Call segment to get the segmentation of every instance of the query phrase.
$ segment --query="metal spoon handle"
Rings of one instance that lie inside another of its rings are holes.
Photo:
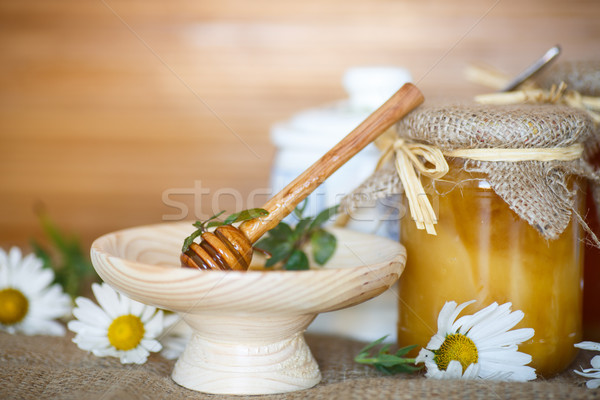
[[[557,45],[548,50],[543,56],[513,79],[507,86],[503,88],[500,92],[505,92],[512,91],[528,79],[539,72],[546,67],[553,61],[557,58],[561,51],[559,46]]]

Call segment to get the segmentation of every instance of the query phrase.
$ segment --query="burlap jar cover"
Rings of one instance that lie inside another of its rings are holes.
[[[520,218],[526,221],[548,239],[556,239],[565,230],[572,216],[589,232],[582,217],[575,209],[575,194],[567,183],[571,176],[579,176],[600,183],[600,176],[586,161],[586,147],[594,142],[593,124],[587,112],[575,108],[553,105],[499,105],[464,104],[460,105],[425,105],[414,111],[396,125],[397,137],[383,139],[389,142],[383,145],[388,149],[382,158],[382,165],[374,174],[342,201],[342,209],[350,210],[365,200],[372,200],[404,191],[407,197],[412,218],[420,229],[435,233],[436,217],[420,183],[419,175],[424,174],[435,179],[441,178],[449,169],[444,157],[459,157],[465,159],[465,169],[471,172],[483,173],[492,188]],[[597,237],[592,233],[592,240],[599,244]]]

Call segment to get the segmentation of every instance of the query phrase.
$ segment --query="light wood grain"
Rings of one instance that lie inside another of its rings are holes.
[[[94,267],[104,281],[136,300],[179,313],[193,330],[192,338],[173,370],[173,379],[184,387],[209,393],[250,394],[280,393],[312,387],[320,381],[319,368],[304,340],[303,333],[318,313],[333,311],[359,304],[380,294],[397,281],[403,271],[406,254],[404,248],[397,242],[374,236],[341,229],[331,230],[338,240],[337,250],[325,267],[306,271],[202,271],[177,267],[182,240],[194,229],[188,221],[128,229],[103,236],[93,243],[91,253]]]
[[[197,201],[190,194],[172,195],[188,207],[186,219],[207,217],[223,209],[233,212],[263,204],[268,197],[248,198],[253,190],[267,187],[274,148],[269,139],[269,126],[304,109],[346,97],[340,81],[345,68],[358,65],[395,65],[408,67],[428,101],[437,98],[468,98],[485,90],[464,80],[463,71],[470,62],[485,62],[514,75],[556,43],[564,49],[563,59],[586,59],[600,54],[600,2],[595,0],[551,1],[402,0],[212,1],[185,0],[25,1],[0,0],[0,245],[27,245],[29,238],[42,236],[32,207],[42,201],[51,215],[63,228],[80,234],[87,248],[95,236],[121,228],[158,222],[180,214],[177,209],[163,201],[164,191],[175,188],[193,188],[196,180],[211,192]],[[243,201],[226,196],[213,202],[214,194],[221,188],[237,189]]]

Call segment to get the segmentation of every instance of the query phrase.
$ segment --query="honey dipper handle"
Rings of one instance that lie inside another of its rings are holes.
[[[424,97],[417,87],[410,83],[406,83],[396,93],[336,145],[306,170],[272,198],[262,207],[269,212],[269,215],[244,222],[238,227],[252,243],[256,242],[264,233],[273,228],[283,219],[293,211],[297,205],[309,195],[324,181],[345,163],[399,120],[424,101]]]

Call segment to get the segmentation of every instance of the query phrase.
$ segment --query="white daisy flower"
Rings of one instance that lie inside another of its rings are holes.
[[[108,285],[104,283],[100,285],[95,283],[91,287],[100,307],[89,299],[79,296],[75,301],[77,306],[73,311],[73,315],[78,319],[68,322],[68,328],[77,334],[73,339],[80,349],[90,351],[98,357],[111,356],[120,358],[121,363],[132,363],[141,364],[145,363],[150,352],[158,352],[163,348],[157,339],[163,331],[163,313],[154,307],[145,305],[117,292]]]
[[[533,337],[535,331],[530,328],[511,330],[524,316],[522,311],[511,312],[511,302],[500,305],[494,303],[474,314],[456,319],[463,309],[475,300],[457,306],[456,302],[446,302],[438,317],[438,331],[431,339],[426,348],[422,349],[416,359],[416,363],[424,363],[427,369],[426,377],[441,379],[487,379],[507,381],[528,381],[536,378],[535,369],[526,366],[531,360],[531,356],[517,351],[519,344]]]
[[[592,358],[591,363],[592,368],[584,369],[580,371],[574,370],[574,372],[584,377],[593,379],[586,382],[586,386],[591,389],[595,389],[600,387],[600,355],[597,355]],[[573,345],[578,348],[587,350],[600,351],[600,343],[593,342],[589,341],[586,341]]]
[[[163,347],[163,348],[160,354],[165,358],[170,360],[177,359],[184,351],[191,336],[192,330],[186,323],[182,321],[180,316],[176,314],[166,314],[164,320],[165,329],[160,341]]]
[[[41,334],[59,336],[64,335],[66,331],[65,326],[54,320],[71,314],[71,298],[63,292],[62,288],[59,284],[50,285],[54,278],[54,273],[51,269],[43,268],[43,262],[32,253],[23,258],[20,248],[14,247],[7,253],[0,248],[0,329],[12,333],[20,332],[29,335]]]

